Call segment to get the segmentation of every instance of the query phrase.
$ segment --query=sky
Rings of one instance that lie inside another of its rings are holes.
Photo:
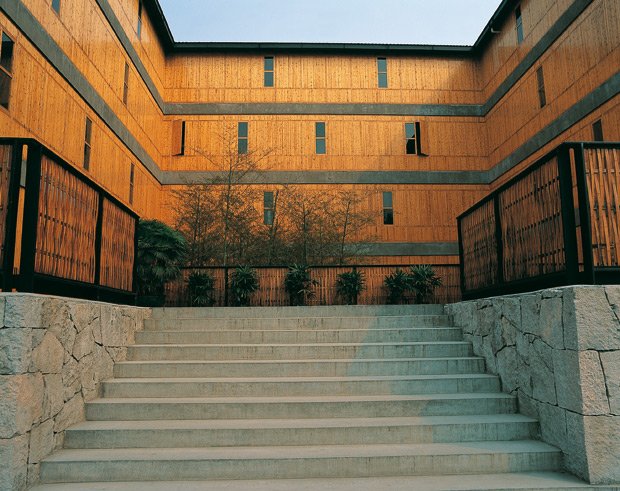
[[[159,0],[176,41],[255,42],[314,42],[473,45],[498,6],[501,0]]]

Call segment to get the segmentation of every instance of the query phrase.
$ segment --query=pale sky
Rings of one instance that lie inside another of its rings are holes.
[[[176,41],[259,42],[317,42],[472,45],[492,16],[501,0],[159,0]]]

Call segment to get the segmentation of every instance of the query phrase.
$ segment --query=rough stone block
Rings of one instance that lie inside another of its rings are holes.
[[[62,380],[64,401],[67,401],[73,397],[81,389],[81,385],[79,369],[79,363],[71,357],[68,362],[63,366],[61,374]]]
[[[95,343],[91,326],[88,326],[79,331],[75,339],[73,347],[72,353],[75,359],[79,361],[80,360],[87,355],[93,352]]]
[[[104,306],[101,310],[101,338],[103,346],[112,347],[116,347],[123,346],[123,327],[122,312],[120,307],[112,306]]]
[[[50,419],[33,428],[30,434],[30,442],[28,463],[35,464],[40,462],[54,450],[54,421]]]
[[[600,359],[601,359],[606,386],[609,399],[610,410],[612,414],[620,416],[620,351],[600,352]]]
[[[609,303],[617,319],[620,321],[620,286],[614,285],[605,286],[605,292]]]
[[[519,375],[521,371],[522,367],[519,366],[519,356],[518,358],[516,347],[506,347],[497,353],[497,371],[501,378],[502,386],[502,391],[511,393],[518,389],[520,385],[520,379]]]
[[[89,326],[95,332],[95,325],[99,324],[101,319],[101,303],[91,302],[77,301],[71,303],[69,306],[69,314],[73,324],[75,327],[78,333]]]
[[[564,344],[563,323],[562,319],[563,311],[563,301],[561,296],[546,297],[544,294],[540,302],[539,322],[536,332],[548,345],[555,349],[564,349]]]
[[[620,349],[620,323],[609,302],[604,288],[595,286],[580,286],[566,289],[564,299],[564,332],[566,348],[580,351],[589,350],[607,351]]]
[[[541,430],[541,436],[544,441],[561,449],[566,446],[569,435],[567,435],[566,416],[567,411],[557,406],[541,403],[539,406],[539,418]]]
[[[31,360],[32,338],[32,329],[26,328],[6,328],[0,330],[0,374],[19,374],[28,372]]]
[[[530,365],[532,384],[532,395],[534,399],[554,405],[557,404],[559,390],[554,379],[554,373],[557,369],[554,364],[553,354],[554,350],[549,346],[536,337],[531,345],[530,352]]]
[[[62,376],[59,374],[48,374],[43,377],[44,384],[43,405],[43,419],[47,419],[56,416],[62,408],[64,404],[64,390],[62,382]]]
[[[32,371],[39,371],[45,374],[50,373],[60,373],[63,367],[65,356],[65,352],[63,347],[56,337],[49,331],[45,333],[45,334],[40,344],[33,350],[32,357]]]
[[[477,327],[477,331],[475,333],[484,337],[490,335],[493,331],[495,324],[496,311],[493,305],[490,301],[479,301],[478,304],[477,319],[476,323]]]
[[[54,432],[58,433],[63,431],[73,425],[84,420],[84,402],[81,394],[76,394],[72,399],[68,401],[55,419],[54,426]]]
[[[589,476],[586,451],[585,438],[584,419],[582,415],[567,410],[565,414],[568,439],[562,448],[564,460],[564,465],[567,470],[586,481],[589,481]]]
[[[25,489],[27,484],[27,470],[28,448],[28,435],[24,435],[13,438],[7,439],[0,439],[0,489],[10,491]]]
[[[36,295],[22,294],[5,294],[5,303],[4,326],[8,327],[25,328],[23,327],[38,328],[43,327],[42,322],[42,317],[44,298]]]
[[[540,308],[542,296],[537,291],[536,293],[526,294],[521,297],[521,330],[525,333],[532,333],[536,334],[538,331]]]
[[[599,355],[596,351],[585,351],[579,353],[579,368],[583,407],[582,414],[587,415],[609,414],[610,410],[604,376]]]
[[[43,379],[41,374],[28,375],[6,376],[0,376],[0,430],[0,438],[12,438],[13,436],[27,433],[33,425],[42,419]]]
[[[585,416],[584,421],[585,447],[587,456],[588,471],[590,483],[599,485],[620,483],[620,417],[612,416]]]

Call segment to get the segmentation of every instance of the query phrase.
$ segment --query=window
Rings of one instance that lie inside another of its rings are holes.
[[[315,146],[316,154],[326,154],[326,127],[324,122],[315,122]]]
[[[176,120],[172,122],[172,155],[176,156],[185,155],[186,124],[186,122],[182,120]]]
[[[422,151],[421,130],[421,126],[420,122],[414,122],[410,123],[405,123],[406,152],[406,154],[411,155],[424,155]]]
[[[384,225],[393,225],[394,223],[393,203],[393,199],[392,192],[383,192],[383,221]]]
[[[520,44],[522,43],[524,38],[523,31],[523,24],[522,19],[521,10],[520,6],[518,6],[515,11],[516,30],[517,36],[517,43]]]
[[[274,81],[275,77],[274,72],[274,56],[265,56],[264,59],[264,87],[274,87]]]
[[[387,58],[377,58],[378,83],[378,88],[388,88],[387,63]]]
[[[13,75],[12,71],[12,67],[14,47],[14,41],[4,33],[2,32],[0,48],[0,106],[9,109],[10,89]]]
[[[130,166],[130,170],[129,189],[129,203],[133,205],[134,193],[135,171],[135,164],[131,162]]]
[[[248,122],[238,122],[238,154],[248,154]]]
[[[596,141],[604,141],[604,135],[603,130],[602,123],[601,119],[600,119],[595,122],[594,122],[592,126],[593,134],[593,140]]]
[[[127,62],[125,63],[124,72],[123,92],[123,96],[122,100],[124,105],[127,106],[128,102],[129,79],[129,66]]]
[[[547,104],[546,97],[544,79],[543,67],[542,66],[537,69],[537,86],[539,98],[540,108],[542,108]]]
[[[60,0],[52,0],[51,5],[52,8],[55,12],[59,14],[60,12]]]
[[[84,150],[84,154],[83,167],[88,171],[90,167],[91,155],[92,127],[92,122],[87,116],[85,124],[85,133]]]
[[[138,12],[137,31],[137,35],[139,39],[141,38],[142,26],[143,5],[143,0],[139,0],[138,5]]]
[[[275,207],[274,192],[264,192],[264,225],[273,225],[275,216]]]

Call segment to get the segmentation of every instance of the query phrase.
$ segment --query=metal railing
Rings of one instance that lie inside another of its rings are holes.
[[[2,290],[41,293],[125,303],[135,303],[135,271],[137,215],[103,188],[44,146],[32,139],[0,138],[0,257]]]
[[[520,292],[571,284],[620,283],[620,143],[565,143],[556,148],[458,217],[458,226],[462,292],[465,299]]]

